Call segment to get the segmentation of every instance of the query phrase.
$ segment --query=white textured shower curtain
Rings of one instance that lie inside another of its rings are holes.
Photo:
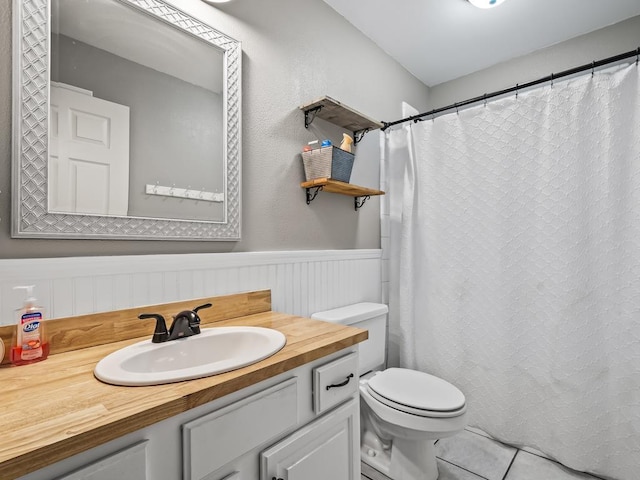
[[[385,153],[383,163],[389,185],[391,212],[390,282],[391,342],[400,347],[400,365],[433,373],[458,386],[467,397],[471,424],[506,442],[535,447],[570,467],[623,480],[640,479],[640,69],[634,65],[573,79],[416,124],[383,134]]]

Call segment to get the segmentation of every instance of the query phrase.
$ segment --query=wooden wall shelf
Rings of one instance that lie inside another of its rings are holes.
[[[328,96],[324,97],[299,107],[305,114],[305,128],[308,128],[316,117],[327,121],[353,132],[354,136],[354,143],[358,143],[362,138],[366,132],[384,127],[383,123],[372,119],[351,108]]]
[[[305,114],[305,128],[309,127],[313,120],[317,117],[353,132],[354,144],[357,144],[368,131],[383,128],[383,123],[372,119],[328,96],[324,97],[299,107]],[[327,178],[317,178],[301,183],[301,187],[306,190],[306,200],[307,206],[312,202],[320,191],[324,191],[354,197],[354,204],[356,212],[371,196],[384,195],[385,192]]]
[[[385,195],[384,191],[359,186],[327,178],[319,178],[303,182],[299,185],[306,190],[307,204],[310,204],[320,191],[324,191],[354,197],[354,203],[356,212],[371,196]]]

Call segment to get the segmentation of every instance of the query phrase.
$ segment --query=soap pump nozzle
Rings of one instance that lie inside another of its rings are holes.
[[[26,286],[18,286],[14,287],[14,290],[26,290],[27,294],[27,296],[24,301],[24,307],[26,308],[35,306],[36,299],[34,296],[34,291],[35,285],[28,285]]]

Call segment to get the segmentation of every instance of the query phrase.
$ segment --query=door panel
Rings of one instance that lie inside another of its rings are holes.
[[[85,92],[51,85],[51,94],[49,162],[48,188],[49,210],[53,212],[110,215],[127,215],[129,188],[129,107],[99,99]]]

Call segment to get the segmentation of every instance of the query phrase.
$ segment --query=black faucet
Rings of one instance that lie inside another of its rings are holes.
[[[152,343],[161,343],[200,334],[200,326],[201,320],[197,313],[199,310],[211,307],[211,303],[198,306],[192,310],[186,310],[179,313],[174,317],[171,327],[167,330],[165,319],[162,315],[156,314],[139,314],[138,319],[145,319],[154,318],[156,321],[156,327],[152,339]]]

